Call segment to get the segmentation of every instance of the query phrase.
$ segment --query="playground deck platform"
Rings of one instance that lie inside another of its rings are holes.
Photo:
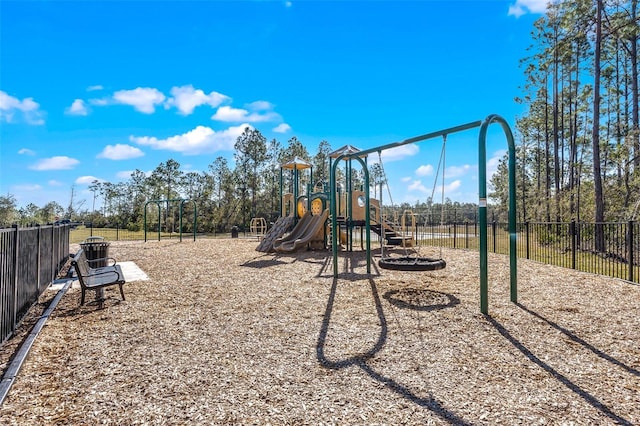
[[[490,317],[479,313],[478,252],[442,249],[448,267],[436,272],[407,272],[376,269],[368,276],[363,252],[339,253],[340,276],[334,280],[330,251],[309,251],[287,254],[265,254],[254,251],[258,242],[245,239],[201,239],[194,241],[112,242],[109,253],[120,260],[134,262],[150,279],[127,283],[127,300],[122,302],[111,288],[104,309],[79,304],[80,290],[71,289],[62,299],[42,331],[0,411],[1,424],[363,424],[459,424],[488,425],[539,424],[640,424],[640,287],[617,280],[526,261],[519,261],[519,305],[509,303],[508,257],[489,254]]]

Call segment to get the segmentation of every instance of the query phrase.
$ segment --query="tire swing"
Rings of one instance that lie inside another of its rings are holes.
[[[384,243],[381,247],[382,257],[378,262],[378,266],[383,269],[405,271],[432,271],[444,269],[446,267],[446,263],[442,256],[442,245],[440,245],[440,258],[435,258],[415,256],[409,256],[406,252],[406,247],[404,247],[405,251],[405,255],[400,257],[385,257],[383,251]],[[441,225],[444,221],[444,191],[445,187],[444,182],[444,162],[446,142],[446,134],[444,134],[441,154],[432,191],[431,200],[433,197],[437,183],[438,175],[442,165],[442,191],[441,214]],[[378,154],[384,181],[386,182],[387,180],[383,165],[380,150]],[[390,199],[391,201],[391,193],[387,184]],[[384,226],[382,230],[383,234],[382,240],[384,240]]]
[[[443,259],[439,259],[424,257],[402,256],[404,257],[391,257],[381,258],[378,262],[379,267],[390,270],[413,271],[433,271],[443,269],[446,267],[446,263]]]

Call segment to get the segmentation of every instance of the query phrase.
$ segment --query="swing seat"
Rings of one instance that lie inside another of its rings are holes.
[[[379,267],[390,270],[413,271],[431,271],[443,269],[446,267],[446,262],[442,259],[437,259],[425,257],[415,257],[405,256],[403,257],[391,257],[381,258],[378,262]]]

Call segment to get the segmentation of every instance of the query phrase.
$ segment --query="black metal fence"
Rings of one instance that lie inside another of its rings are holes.
[[[47,225],[24,228],[17,227],[0,229],[0,341],[3,342],[12,335],[20,321],[42,293],[57,276],[60,270],[64,265],[69,255],[69,225]]]
[[[640,223],[631,221],[624,223],[588,223],[580,222],[558,223],[527,222],[517,224],[517,256],[543,263],[555,265],[587,272],[610,276],[640,284]],[[440,225],[416,224],[415,232],[420,246],[472,249],[478,250],[479,244],[479,231],[477,223],[466,222]],[[508,223],[494,222],[488,223],[488,251],[496,253],[509,254],[509,240]]]

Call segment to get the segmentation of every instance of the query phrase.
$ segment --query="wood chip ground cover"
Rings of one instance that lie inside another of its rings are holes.
[[[372,264],[372,276],[367,275],[364,253],[339,253],[339,278],[333,280],[331,252],[310,251],[287,255],[256,253],[257,241],[240,239],[194,241],[112,242],[109,253],[120,260],[134,261],[151,279],[125,284],[126,301],[121,303],[116,289],[108,289],[106,307],[99,311],[95,305],[79,306],[79,289],[68,292],[47,323],[0,411],[1,424],[281,424],[286,425],[317,424],[640,424],[640,288],[620,281],[526,261],[519,261],[519,305],[510,303],[508,257],[489,255],[490,317],[479,314],[478,252],[442,249],[448,268],[432,272],[383,271]]]

